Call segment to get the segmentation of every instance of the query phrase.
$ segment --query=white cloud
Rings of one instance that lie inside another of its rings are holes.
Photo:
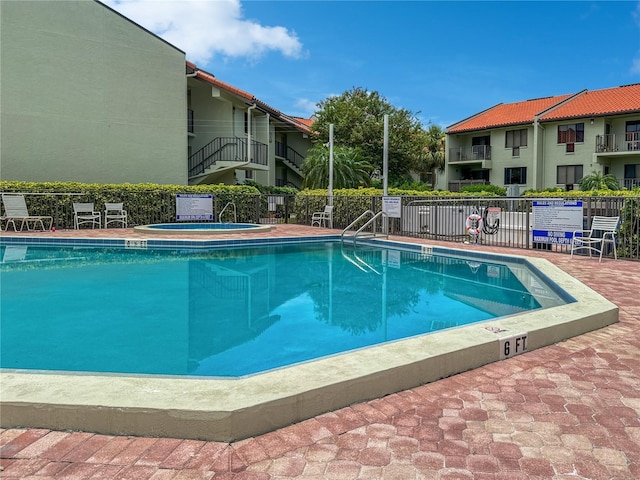
[[[205,64],[216,56],[257,58],[269,51],[278,51],[287,57],[298,58],[302,53],[302,45],[296,34],[281,26],[270,27],[261,25],[255,21],[244,19],[240,0],[102,0],[105,4],[186,52],[187,59],[197,63]]]
[[[315,102],[306,98],[300,98],[295,102],[295,106],[298,111],[303,112],[302,116],[308,118],[315,113],[317,107]]]
[[[630,69],[630,73],[633,75],[640,75],[640,54],[632,60],[632,64]]]

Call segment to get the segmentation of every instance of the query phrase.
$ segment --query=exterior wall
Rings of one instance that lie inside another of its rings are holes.
[[[490,183],[496,185],[505,186],[505,168],[526,168],[526,182],[522,182],[518,184],[520,190],[526,190],[532,188],[535,182],[533,168],[534,164],[533,153],[533,127],[527,126],[517,126],[493,130],[491,135],[492,139],[492,168],[490,176]],[[519,155],[514,156],[512,148],[505,148],[506,132],[512,130],[527,130],[527,146],[521,146],[519,150]]]
[[[542,152],[543,158],[539,160],[542,166],[543,178],[542,188],[548,188],[557,187],[564,188],[564,184],[558,184],[557,171],[559,166],[573,166],[580,165],[583,169],[583,177],[595,171],[603,172],[601,166],[596,164],[594,156],[596,132],[600,133],[600,128],[596,121],[591,126],[590,119],[572,119],[553,122],[547,122],[543,123],[544,133],[544,140]],[[584,142],[575,142],[574,147],[574,152],[567,152],[566,143],[558,143],[558,126],[577,123],[584,123]]]
[[[0,140],[1,177],[6,180],[95,182],[104,183],[142,182],[182,184],[187,183],[186,88],[184,53],[99,3],[89,0],[71,1],[24,1],[2,0],[0,4],[1,85]]]

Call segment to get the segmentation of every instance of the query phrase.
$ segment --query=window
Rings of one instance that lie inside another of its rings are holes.
[[[626,124],[626,134],[627,150],[640,150],[640,121],[627,121]]]
[[[558,125],[558,131],[557,142],[558,144],[571,143],[580,143],[584,142],[584,123],[578,123],[576,124]]]
[[[251,170],[246,170],[245,173],[245,179],[253,179],[253,171]]]
[[[636,179],[640,173],[640,164],[625,164],[624,167],[624,178],[627,179]]]
[[[527,146],[527,129],[521,129],[519,130],[512,130],[506,131],[505,142],[505,148],[513,148],[518,147]]]
[[[244,133],[247,134],[248,132],[248,116],[247,112],[244,112]]]
[[[519,167],[515,168],[505,168],[504,173],[504,185],[517,184],[526,184],[527,180],[526,179],[526,167]]]
[[[565,166],[557,166],[557,184],[571,185],[576,184],[583,178],[583,165],[569,165]]]

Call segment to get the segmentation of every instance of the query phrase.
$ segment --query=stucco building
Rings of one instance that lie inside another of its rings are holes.
[[[301,185],[301,163],[310,145],[309,126],[304,121],[287,116],[249,94],[224,83],[186,60],[184,52],[98,1],[92,0],[39,1],[1,0],[0,6],[0,177],[4,180],[43,181],[74,181],[92,183],[148,183],[169,184],[236,183],[251,179],[264,184]]]
[[[462,186],[475,183],[488,183],[506,187],[513,195],[529,189],[539,190],[556,186],[571,191],[582,177],[595,172],[614,175],[623,187],[632,188],[640,185],[640,83],[618,87],[529,100],[495,106],[452,125],[446,129],[447,145],[445,172],[438,173],[437,188],[458,191]]]

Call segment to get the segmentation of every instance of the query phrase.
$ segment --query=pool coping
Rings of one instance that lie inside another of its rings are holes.
[[[515,315],[349,352],[259,374],[235,379],[170,377],[123,375],[70,374],[0,370],[0,402],[2,426],[88,431],[116,435],[156,436],[229,442],[254,436],[350,405],[414,387],[501,360],[505,342],[527,335],[527,352],[618,322],[618,307],[547,260],[517,255],[496,254],[399,242],[388,242],[414,249],[452,252],[489,259],[506,258],[528,263],[574,298],[576,302],[537,311]],[[293,239],[287,236],[274,239],[232,240],[230,244],[261,244]],[[319,241],[318,237],[295,237],[294,241]],[[209,242],[196,240],[195,245],[204,246]],[[222,242],[215,240],[210,243],[218,247]]]

